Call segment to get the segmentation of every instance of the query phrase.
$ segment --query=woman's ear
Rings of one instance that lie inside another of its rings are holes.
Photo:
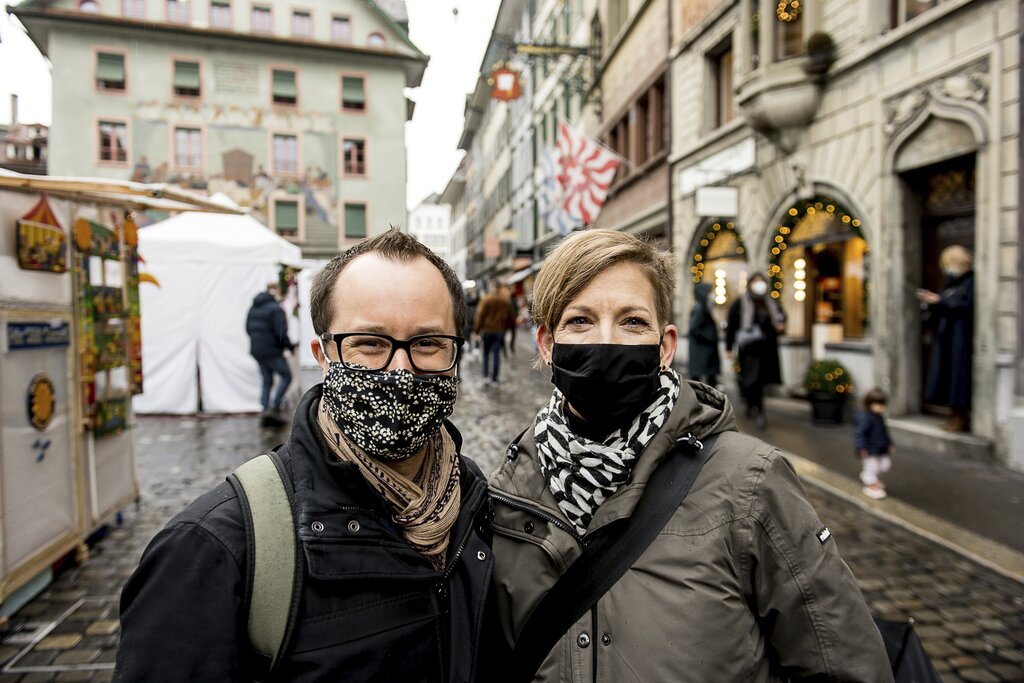
[[[662,337],[660,354],[661,358],[661,366],[666,369],[671,367],[676,353],[678,342],[678,329],[674,324],[670,324],[665,327]]]
[[[548,329],[545,325],[539,325],[536,336],[538,351],[546,366],[550,365],[552,356],[553,338]]]

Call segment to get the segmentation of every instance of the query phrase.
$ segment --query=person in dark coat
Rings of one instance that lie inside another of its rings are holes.
[[[719,338],[718,324],[711,311],[711,300],[712,288],[709,283],[699,282],[694,287],[695,302],[690,314],[688,333],[688,371],[691,378],[714,387],[718,382],[718,375],[721,371],[718,346]]]
[[[953,245],[940,252],[940,265],[946,278],[945,286],[941,293],[921,289],[917,293],[918,299],[927,305],[927,312],[934,326],[935,337],[928,369],[925,397],[930,404],[950,406],[951,414],[943,428],[948,431],[959,432],[969,429],[971,401],[974,311],[974,286],[973,257],[970,251],[959,245]]]
[[[250,571],[242,506],[232,487],[226,482],[196,500],[155,536],[121,594],[121,641],[113,678],[114,683],[210,683],[271,680],[293,683],[394,681],[433,683],[495,680],[481,644],[493,565],[485,479],[474,462],[461,454],[462,438],[449,421],[458,386],[455,368],[467,315],[461,284],[449,266],[410,235],[393,230],[359,244],[328,263],[314,279],[310,307],[316,338],[310,346],[324,373],[324,382],[307,391],[298,405],[288,442],[276,449],[296,520],[296,552],[303,570],[293,636],[268,676],[265,659],[254,652],[247,635]]]
[[[279,291],[277,283],[269,283],[265,292],[256,295],[247,316],[246,329],[250,339],[250,352],[258,364],[262,380],[260,402],[264,417],[266,418],[279,412],[283,398],[292,380],[291,370],[283,354],[285,350],[292,351],[294,346],[288,338],[286,314],[278,302]],[[272,402],[270,397],[275,375],[280,378]]]
[[[749,278],[747,292],[733,303],[728,315],[726,337],[727,358],[731,359],[735,349],[739,364],[739,385],[746,407],[746,416],[755,418],[757,426],[762,429],[767,425],[763,405],[764,388],[768,385],[781,383],[781,372],[778,347],[778,334],[784,330],[785,316],[776,300],[770,297],[768,281],[764,275],[757,273]]]

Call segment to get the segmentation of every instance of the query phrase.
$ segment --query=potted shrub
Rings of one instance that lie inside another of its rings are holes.
[[[807,370],[804,380],[804,387],[812,407],[812,415],[815,422],[842,423],[845,402],[848,396],[852,395],[854,387],[848,370],[834,359],[822,359],[811,363]]]
[[[807,40],[807,60],[804,66],[806,73],[813,75],[824,75],[835,60],[835,45],[829,34],[820,31],[812,34]]]

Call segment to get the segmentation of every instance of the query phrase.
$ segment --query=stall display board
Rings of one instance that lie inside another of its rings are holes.
[[[90,522],[97,525],[113,511],[123,506],[135,491],[134,460],[126,455],[134,452],[130,430],[131,396],[142,392],[141,326],[138,284],[137,228],[132,217],[112,212],[106,224],[80,216],[73,225],[74,290],[79,364],[79,386],[83,429],[88,433],[85,444]]]

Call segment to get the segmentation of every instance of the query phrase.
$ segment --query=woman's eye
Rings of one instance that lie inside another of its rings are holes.
[[[636,317],[630,317],[625,320],[626,324],[633,327],[648,327],[649,325],[648,321],[642,318]]]
[[[584,325],[589,322],[587,318],[583,316],[575,316],[568,319],[565,324],[571,326],[575,326]]]

